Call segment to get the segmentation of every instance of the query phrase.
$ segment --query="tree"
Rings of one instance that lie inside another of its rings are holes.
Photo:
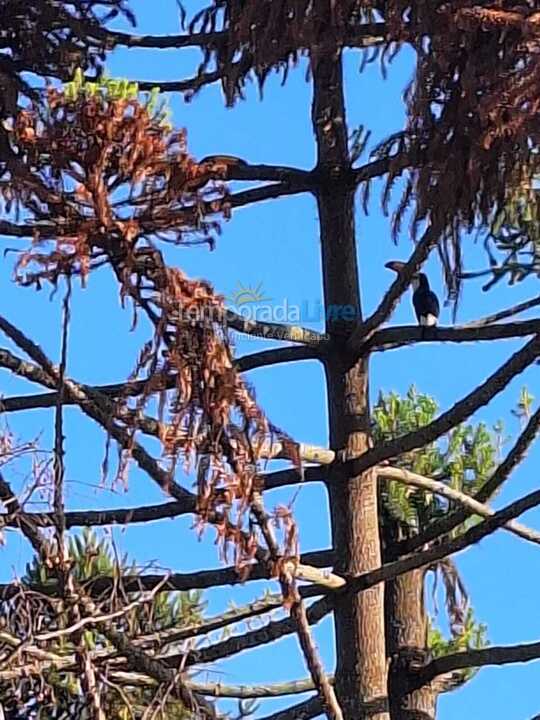
[[[204,60],[192,79],[160,83],[163,91],[179,91],[191,99],[203,86],[220,81],[229,106],[241,99],[247,81],[254,76],[262,89],[272,71],[287,71],[306,56],[313,90],[312,119],[318,160],[313,170],[249,164],[243,159],[217,155],[197,161],[189,155],[184,134],[174,130],[152,84],[104,79],[85,61],[69,83],[39,93],[19,84],[26,69],[65,81],[65,70],[29,47],[21,51],[20,34],[7,38],[17,51],[6,55],[9,91],[2,148],[5,211],[0,230],[7,235],[32,240],[17,256],[15,280],[22,286],[64,286],[61,357],[57,366],[23,331],[1,316],[0,328],[29,361],[2,350],[1,366],[50,390],[47,394],[3,399],[5,413],[45,406],[56,409],[51,512],[36,515],[23,510],[8,484],[4,489],[5,523],[22,530],[48,569],[48,585],[5,585],[4,602],[46,589],[69,608],[70,625],[90,624],[107,650],[116,652],[121,670],[155,682],[192,716],[215,717],[221,711],[203,697],[256,697],[312,689],[317,695],[273,717],[315,717],[407,720],[435,718],[437,695],[469,680],[473,668],[539,658],[538,644],[491,648],[466,602],[466,592],[451,557],[501,527],[535,543],[540,535],[515,519],[540,503],[538,490],[496,512],[487,504],[525,455],[538,430],[540,411],[529,414],[530,397],[522,395],[525,426],[508,454],[497,460],[497,436],[479,424],[463,424],[539,358],[539,320],[499,323],[536,304],[531,300],[459,328],[383,327],[430,252],[438,250],[451,300],[458,304],[470,232],[476,229],[498,239],[503,254],[516,229],[535,245],[537,157],[538,14],[528,8],[456,2],[437,7],[431,3],[275,2],[215,2],[195,16],[184,35],[138,36],[110,30],[84,3],[66,4],[60,20],[39,15],[48,5],[40,2],[30,18],[41,48],[40,16],[60,27],[60,47],[76,32],[79,56],[114,47],[201,48]],[[74,572],[66,548],[66,531],[73,526],[150,520],[195,512],[198,527],[214,526],[223,555],[233,553],[234,567],[192,575],[122,577],[124,611],[133,592],[183,590],[258,578],[277,578],[282,594],[202,623],[206,632],[283,606],[290,615],[197,651],[169,653],[139,645],[138,630],[129,638],[102,599],[116,581],[104,575],[88,585]],[[295,193],[310,193],[317,203],[326,319],[324,332],[279,323],[248,321],[230,310],[208,282],[192,280],[167,261],[166,244],[213,243],[221,222],[239,206]],[[476,388],[440,415],[428,395],[382,396],[371,412],[369,359],[380,350],[416,343],[490,341],[512,337],[532,338]],[[149,334],[128,381],[96,387],[73,381],[66,373],[72,292],[101,268],[107,269]],[[132,460],[173,500],[165,505],[124,510],[69,512],[64,507],[63,407],[72,404],[100,425],[121,450],[116,474],[123,478]],[[351,150],[344,97],[342,56],[346,48],[368,49],[384,63],[405,44],[413,47],[417,57],[416,76],[407,96],[407,128],[378,145],[368,163],[355,167],[367,138],[358,131]],[[270,364],[315,358],[325,367],[330,449],[300,443],[272,424],[241,372]],[[386,176],[382,202],[388,209],[394,185],[402,189],[392,224],[396,236],[408,212],[415,249],[370,316],[362,312],[354,221],[356,189],[363,189],[365,203],[372,179]],[[299,685],[249,689],[193,682],[185,672],[192,664],[210,662],[296,631],[311,679]],[[329,496],[332,549],[299,556],[295,516],[287,506],[268,513],[263,491],[304,480],[324,482]],[[104,718],[103,658],[83,646],[74,629],[75,658],[88,713]],[[21,631],[19,651],[5,656],[15,669],[44,678],[54,660],[41,654],[33,632]],[[450,623],[448,640],[430,622],[424,596],[428,568],[443,578]],[[331,612],[334,619],[337,662],[333,681],[326,675],[309,628]],[[232,350],[230,329],[295,344],[236,358]],[[194,471],[195,494],[176,481],[179,459]],[[226,185],[233,179],[267,183],[233,194]],[[289,469],[262,473],[263,462],[278,458],[289,462]],[[8,2],[14,28],[25,11]],[[159,457],[152,454],[146,435],[159,443]],[[17,91],[30,99],[14,107]],[[102,3],[124,11],[124,3]],[[123,676],[129,690],[134,677]]]
[[[82,691],[73,659],[77,651],[74,632],[69,631],[70,623],[66,612],[61,612],[53,599],[45,597],[33,600],[20,596],[4,605],[2,615],[6,623],[3,640],[7,645],[13,640],[15,648],[19,637],[30,634],[49,637],[39,643],[50,655],[56,657],[57,664],[45,671],[42,677],[31,674],[22,680],[19,675],[11,672],[12,678],[4,683],[0,693],[4,710],[9,717],[36,718],[84,717],[89,700]],[[122,631],[145,647],[157,647],[162,642],[174,648],[179,648],[179,640],[202,622],[201,592],[188,592],[182,593],[134,594],[129,608],[112,593],[107,599],[103,609],[109,614],[114,614],[120,607],[119,626]],[[85,528],[82,534],[69,539],[68,556],[72,573],[79,583],[88,583],[104,576],[115,576],[120,580],[125,573],[136,577],[140,573],[127,557],[114,558],[111,544]],[[156,717],[185,718],[186,714],[182,704],[169,697],[156,698],[155,689],[142,683],[140,678],[132,677],[126,692],[122,688],[122,682],[116,684],[113,669],[108,678],[103,677],[104,688],[101,701],[106,717],[121,720],[155,705]],[[50,568],[35,557],[22,580],[25,584],[46,587],[50,582]],[[80,640],[87,652],[106,654],[107,648],[101,644],[99,635],[90,628],[82,633]]]

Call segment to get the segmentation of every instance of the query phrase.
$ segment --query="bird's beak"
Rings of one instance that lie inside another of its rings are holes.
[[[405,263],[401,261],[390,261],[385,264],[386,268],[390,269],[399,274],[402,270],[404,267],[406,263]]]

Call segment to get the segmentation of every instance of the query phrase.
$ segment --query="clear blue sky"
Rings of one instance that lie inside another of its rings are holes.
[[[225,226],[215,251],[189,248],[170,251],[168,257],[190,275],[209,278],[219,291],[229,295],[238,284],[261,286],[275,302],[314,303],[322,298],[316,208],[311,196],[297,196],[239,209]],[[311,88],[302,63],[282,88],[278,77],[269,79],[262,102],[254,85],[248,89],[246,101],[226,110],[219,87],[207,88],[188,105],[178,96],[171,97],[175,124],[187,128],[189,149],[196,158],[213,153],[235,154],[252,163],[281,163],[309,169],[313,166],[315,151],[310,120]],[[502,531],[459,556],[458,562],[479,619],[488,624],[490,642],[497,644],[539,640],[540,624],[537,608],[539,550]],[[473,388],[524,342],[501,341],[489,344],[427,345],[379,354],[373,358],[371,381],[373,399],[380,389],[404,393],[413,382],[420,391],[433,394],[443,410]],[[88,290],[75,292],[68,373],[84,383],[118,382],[128,376],[145,336],[145,326],[130,334],[130,313],[119,306],[116,288],[106,271],[91,278]],[[314,361],[251,372],[259,400],[274,422],[300,440],[323,445],[327,443],[326,410],[322,371]],[[70,508],[108,507],[154,503],[164,498],[146,477],[133,468],[127,492],[98,488],[104,444],[101,431],[74,409],[66,411],[68,502]],[[540,663],[483,670],[463,689],[441,698],[439,718],[445,720],[461,715],[510,720],[527,720],[540,711],[535,685],[540,679]],[[372,130],[375,141],[402,127],[404,120],[402,93],[412,71],[412,54],[403,50],[384,81],[376,62],[359,74],[359,54],[351,52],[345,58],[348,121],[351,130],[361,123]],[[220,566],[211,531],[198,543],[187,518],[113,531],[116,541],[142,564],[149,563],[179,571]],[[364,310],[374,309],[393,276],[383,265],[389,259],[407,259],[413,246],[405,236],[394,246],[374,188],[370,217],[356,213]],[[6,257],[2,271],[3,313],[41,344],[51,357],[58,359],[60,294],[50,302],[47,293],[15,288],[10,279],[12,257]],[[209,677],[232,683],[268,682],[305,677],[307,673],[294,637],[215,665]],[[200,57],[195,51],[117,51],[109,62],[109,74],[148,80],[178,79],[192,74]],[[295,507],[300,526],[302,551],[328,547],[327,501],[322,487],[306,486],[301,491]],[[537,294],[538,285],[532,281],[513,288],[502,286],[489,294],[481,293],[480,282],[467,284],[457,320],[463,322]],[[509,435],[515,436],[520,424],[510,413],[525,383],[533,394],[540,395],[537,365],[521,376],[475,418],[491,424],[503,418]],[[142,33],[163,33],[179,31],[175,0],[152,2],[134,1]],[[9,418],[10,429],[25,440],[39,435],[43,447],[51,448],[52,412],[34,411]],[[540,451],[535,448],[495,502],[502,505],[536,488]],[[0,556],[2,581],[22,572],[29,555],[26,543],[11,531]],[[261,595],[268,583],[252,583],[233,591],[221,590],[208,594],[210,612],[218,612],[231,598],[238,604]],[[334,665],[331,623],[328,619],[316,629],[316,637],[328,669]],[[2,372],[1,394],[32,392],[32,388]],[[484,267],[482,250],[469,241],[464,255],[468,269]],[[413,312],[407,295],[391,320],[392,325],[411,323]],[[238,355],[271,346],[262,340],[245,339],[238,342]],[[441,271],[434,259],[426,266],[433,286],[443,296]],[[291,499],[293,489],[272,492],[267,498],[269,505]],[[540,511],[524,516],[525,522],[540,528]],[[266,701],[261,707],[260,715],[288,702]],[[443,307],[441,324],[451,324],[451,309]],[[1,250],[21,241],[2,239]],[[25,480],[19,472],[10,476],[15,485]]]

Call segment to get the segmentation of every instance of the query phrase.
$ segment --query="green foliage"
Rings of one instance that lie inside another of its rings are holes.
[[[107,102],[124,102],[137,101],[139,97],[139,88],[138,83],[122,78],[110,78],[105,75],[95,82],[90,81],[85,78],[80,68],[75,71],[74,80],[63,85],[64,98],[69,102],[75,102],[81,99],[98,97]],[[162,125],[172,129],[171,119],[172,115],[166,99],[160,98],[160,88],[156,86],[150,91],[144,104],[145,108],[150,115]]]
[[[510,285],[520,282],[531,275],[540,276],[540,194],[537,180],[531,183],[530,180],[510,194],[506,203],[497,214],[488,232],[485,244],[488,255],[491,278],[482,289],[487,290],[506,277]]]
[[[487,633],[487,626],[475,620],[473,609],[469,607],[461,633],[446,637],[439,628],[435,627],[431,619],[428,628],[428,645],[434,658],[465,651],[473,649],[480,649],[488,646]],[[478,670],[474,668],[468,668],[459,672],[462,675],[461,682],[466,682],[472,678]]]
[[[85,717],[81,704],[82,694],[79,673],[54,670],[49,670],[43,675],[44,683],[38,678],[34,681],[29,678],[16,683],[0,685],[0,701],[15,712],[14,717],[50,720],[58,717],[58,710],[63,709],[68,717]],[[69,538],[68,549],[72,575],[78,584],[87,586],[92,581],[104,577],[113,577],[118,583],[117,589],[99,600],[100,612],[106,614],[120,609],[141,597],[131,592],[127,601],[122,591],[122,578],[139,575],[140,571],[129,559],[127,555],[117,556],[114,548],[109,540],[86,528],[82,533]],[[172,628],[181,628],[201,621],[204,608],[201,593],[193,591],[178,593],[158,593],[148,602],[138,605],[114,620],[116,628],[132,638],[138,638]],[[101,699],[108,720],[125,720],[131,717],[126,698],[138,719],[153,700],[154,693],[151,688],[127,688],[122,695],[111,686],[103,689]],[[72,619],[57,601],[39,605],[39,633],[71,625]],[[24,582],[48,585],[57,582],[53,572],[40,558],[35,558],[26,567]],[[79,640],[88,651],[112,649],[96,629],[87,627]],[[73,637],[61,636],[48,641],[46,650],[62,656],[71,655],[77,650]],[[171,720],[184,720],[189,716],[181,705],[172,698],[164,704],[163,714],[157,713],[156,718]],[[17,617],[6,612],[7,627],[17,622]],[[21,634],[20,624],[12,629],[14,634]],[[151,641],[146,647],[154,647]]]
[[[74,102],[83,97],[93,97],[99,95],[106,99],[111,101],[122,100],[126,101],[136,99],[138,95],[138,84],[124,79],[114,79],[106,77],[102,77],[96,82],[92,82],[85,79],[82,71],[79,67],[75,72],[74,78],[71,82],[64,84],[64,90],[65,96],[68,101]]]
[[[460,425],[439,441],[417,450],[403,454],[395,464],[422,475],[444,482],[454,489],[470,494],[476,493],[494,469],[498,451],[497,432],[489,430],[484,423]],[[373,410],[375,442],[382,442],[416,430],[430,423],[436,416],[438,409],[436,402],[430,396],[418,393],[413,385],[404,398],[394,393],[381,394]],[[435,519],[454,509],[454,505],[445,499],[396,481],[390,481],[382,490],[383,504],[392,517],[400,523],[405,534],[418,533]]]
[[[499,447],[502,441],[502,426],[498,425],[491,432],[484,423],[460,425],[438,441],[403,455],[394,463],[408,470],[445,483],[452,488],[471,495],[475,494],[489,477],[495,468]],[[428,646],[435,657],[487,645],[487,627],[475,620],[472,608],[468,607],[467,593],[456,566],[448,558],[429,568],[443,580],[450,631],[448,638],[430,621],[428,636]],[[433,494],[396,481],[390,481],[380,488],[383,521],[397,524],[400,536],[409,536],[419,533],[435,520],[456,509],[453,503]],[[375,442],[382,442],[419,429],[433,421],[438,413],[437,403],[430,396],[420,393],[412,386],[404,397],[393,393],[381,394],[373,410],[373,431]],[[521,396],[519,408],[522,413],[530,407],[530,396],[524,391]],[[452,531],[452,536],[461,533],[471,524],[478,522],[478,518],[473,517]],[[474,675],[474,670],[460,671],[458,684],[464,683]]]

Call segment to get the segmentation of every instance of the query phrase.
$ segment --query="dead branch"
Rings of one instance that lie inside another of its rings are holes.
[[[304,344],[313,347],[320,347],[325,345],[328,340],[327,336],[310,329],[298,326],[267,322],[263,322],[247,319],[238,314],[228,310],[226,313],[225,320],[228,327],[245,334],[268,339],[286,341]]]
[[[386,564],[381,567],[350,580],[346,586],[347,590],[358,592],[362,591],[379,583],[393,578],[417,568],[426,566],[463,550],[478,542],[524,512],[540,504],[540,491],[534,491],[498,511],[491,517],[474,526],[456,538],[441,543],[424,551],[416,553]]]
[[[519,314],[539,305],[540,305],[540,296],[528,300],[506,309],[465,324],[462,327],[468,328],[473,327],[482,327]]]
[[[318,692],[323,707],[330,720],[343,720],[343,715],[333,688],[329,682],[321,662],[318,650],[313,640],[309,627],[305,606],[297,590],[294,580],[295,573],[298,573],[299,567],[293,560],[283,564],[271,524],[271,520],[266,513],[262,501],[262,496],[256,492],[251,499],[251,510],[261,529],[261,533],[265,539],[272,560],[278,570],[278,575],[284,601],[290,608],[290,617],[294,620],[300,645],[313,682]]]
[[[167,518],[171,518],[193,513],[193,500],[187,497],[185,501],[176,501],[132,508],[122,508],[95,510],[66,511],[65,516],[66,528],[99,526],[150,522]],[[323,482],[325,478],[323,468],[318,466],[311,466],[304,469],[302,475],[297,469],[290,469],[260,474],[259,479],[264,490],[269,490],[290,485],[309,482]],[[4,515],[0,515],[0,525],[4,527],[18,527],[20,522],[30,523],[37,528],[54,527],[54,517],[52,512],[26,512],[19,510],[16,512],[10,511]],[[2,498],[0,480],[0,500]]]
[[[298,345],[261,351],[238,358],[235,362],[235,366],[242,372],[277,364],[302,360],[320,359],[320,350],[309,346]],[[149,381],[143,380],[93,386],[80,383],[87,392],[95,392],[112,398],[137,396],[146,393],[158,392],[164,389],[173,389],[177,383],[177,378],[173,375],[163,376],[162,383],[156,382],[157,378],[153,376],[151,389],[149,389]],[[15,412],[30,409],[53,407],[57,401],[57,392],[30,395],[16,396],[0,399],[0,412]],[[18,368],[18,374],[41,384],[50,385],[49,380],[39,368],[32,369],[31,365],[16,359],[9,350],[0,349],[0,366],[12,369]],[[63,405],[77,404],[68,398],[63,398]],[[26,373],[21,372],[21,368],[26,368]]]
[[[260,720],[309,720],[320,716],[322,712],[322,706],[320,698],[317,695],[302,702],[296,704],[290,707],[260,718]]]
[[[240,584],[262,579],[269,579],[270,573],[265,557],[262,563],[253,564],[250,568],[249,576],[244,579],[240,577],[236,568],[232,566],[211,570],[198,571],[191,573],[171,573],[167,575],[167,581],[162,587],[163,591],[183,591]],[[157,584],[161,585],[163,580],[163,574],[156,574],[147,573],[139,575],[126,575],[123,579],[123,589],[125,593],[135,593],[152,590]],[[335,559],[335,554],[331,549],[305,553],[300,556],[301,565],[309,566],[329,567]],[[93,597],[99,597],[102,593],[110,591],[114,586],[114,577],[102,576],[88,583],[87,592]],[[18,592],[20,585],[16,583],[7,583],[0,586],[0,598],[6,600],[12,597]],[[52,596],[57,590],[55,584],[46,587],[30,585],[30,589]],[[301,595],[306,597],[323,593],[325,589],[317,587],[300,588]],[[314,568],[310,567],[308,575],[314,574]]]

